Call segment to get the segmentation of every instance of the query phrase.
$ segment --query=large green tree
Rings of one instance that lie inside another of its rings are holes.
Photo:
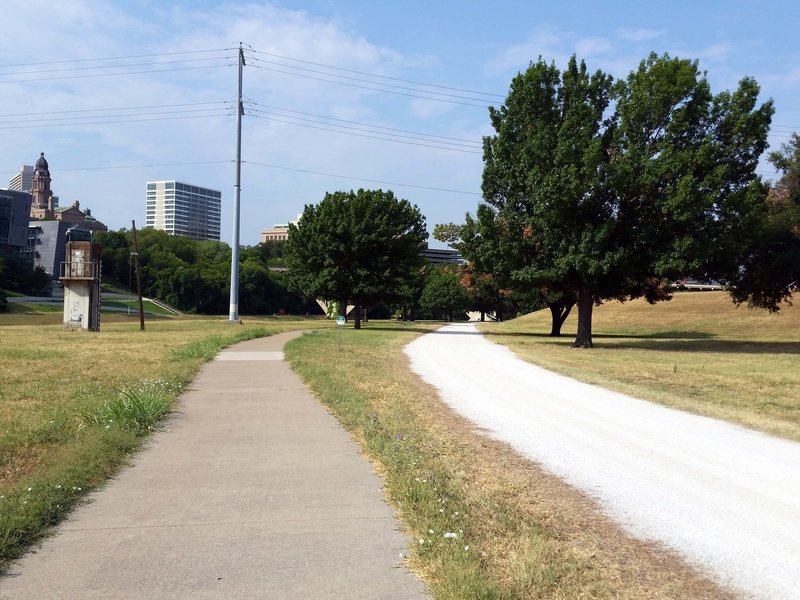
[[[592,347],[592,308],[604,300],[642,297],[652,301],[669,298],[665,281],[681,276],[720,276],[729,273],[744,230],[750,225],[760,186],[754,171],[764,147],[772,110],[771,102],[756,108],[758,86],[750,79],[743,80],[736,91],[712,96],[708,83],[693,61],[652,55],[624,80],[615,84],[602,72],[591,73],[573,57],[563,72],[540,59],[513,80],[504,106],[489,111],[496,134],[484,139],[483,193],[486,203],[479,206],[476,219],[467,218],[466,230],[485,263],[498,262],[517,288],[539,289],[552,296],[576,297],[578,306],[578,332],[573,346]]]
[[[780,150],[770,153],[769,159],[780,173],[781,177],[765,196],[762,219],[757,227],[752,229],[744,259],[731,281],[731,294],[734,301],[774,312],[778,310],[783,302],[790,303],[793,293],[800,291],[800,137],[796,132]]]
[[[286,256],[291,287],[306,297],[338,301],[342,307],[350,303],[356,305],[355,328],[360,328],[362,310],[379,302],[391,303],[402,298],[405,291],[411,286],[418,271],[425,263],[419,251],[427,238],[424,218],[417,207],[405,200],[396,198],[391,191],[358,189],[358,191],[328,193],[319,204],[306,206],[297,225],[290,225]]]

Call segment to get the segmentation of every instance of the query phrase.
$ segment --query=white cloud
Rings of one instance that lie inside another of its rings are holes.
[[[630,29],[621,28],[617,30],[617,34],[621,40],[636,43],[656,39],[664,36],[667,30],[663,29],[652,29],[648,28]]]
[[[499,52],[492,58],[487,61],[485,67],[488,73],[493,75],[504,74],[510,71],[523,71],[531,61],[536,61],[540,55],[547,61],[553,60],[558,64],[565,63],[570,55],[568,51],[564,51],[563,46],[564,38],[563,33],[550,26],[541,26],[531,32],[525,41],[507,47]]]
[[[575,53],[580,58],[589,58],[600,55],[605,55],[611,53],[614,49],[611,43],[606,38],[595,36],[593,37],[579,39],[575,44]]]

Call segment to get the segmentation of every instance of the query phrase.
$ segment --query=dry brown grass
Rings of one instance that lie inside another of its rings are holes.
[[[595,309],[594,326],[596,349],[578,350],[570,348],[576,317],[570,316],[562,338],[549,338],[549,311],[542,311],[508,322],[481,326],[491,340],[509,347],[523,359],[580,380],[684,410],[737,423],[789,439],[800,440],[800,307],[790,306],[775,314],[734,306],[723,292],[677,293],[672,301],[653,305],[640,301],[605,304]]]
[[[389,498],[398,511],[412,540],[425,539],[425,544],[415,544],[411,567],[429,583],[436,598],[728,598],[727,592],[670,553],[632,538],[599,513],[593,501],[513,452],[509,447],[484,436],[440,401],[435,390],[409,373],[402,349],[424,326],[416,325],[413,331],[396,331],[389,327],[346,333],[343,351],[336,352],[333,336],[305,336],[286,349],[294,365],[362,446],[386,479]],[[442,530],[459,531],[459,541],[451,544],[441,541]]]

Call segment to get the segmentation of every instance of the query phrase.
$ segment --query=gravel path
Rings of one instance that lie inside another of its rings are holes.
[[[414,371],[439,390],[443,401],[494,438],[510,443],[516,450],[597,499],[602,509],[635,536],[660,542],[684,555],[691,563],[713,574],[721,583],[755,598],[800,599],[800,444],[760,434],[741,427],[663,407],[570,379],[520,360],[508,348],[487,341],[472,325],[452,325],[420,337],[405,348]]]

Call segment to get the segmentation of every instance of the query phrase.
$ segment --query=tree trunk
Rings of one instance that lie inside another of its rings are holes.
[[[557,337],[561,335],[561,329],[574,304],[565,302],[562,300],[558,300],[560,301],[548,303],[548,307],[551,312],[551,329],[550,336]]]
[[[356,304],[354,308],[355,320],[354,325],[354,329],[360,329],[361,327],[362,308],[360,304]]]
[[[485,322],[485,311],[481,311],[480,322]]]
[[[576,338],[572,346],[575,348],[593,348],[592,335],[592,314],[594,303],[594,298],[591,290],[587,288],[581,288],[578,295],[578,325]]]

